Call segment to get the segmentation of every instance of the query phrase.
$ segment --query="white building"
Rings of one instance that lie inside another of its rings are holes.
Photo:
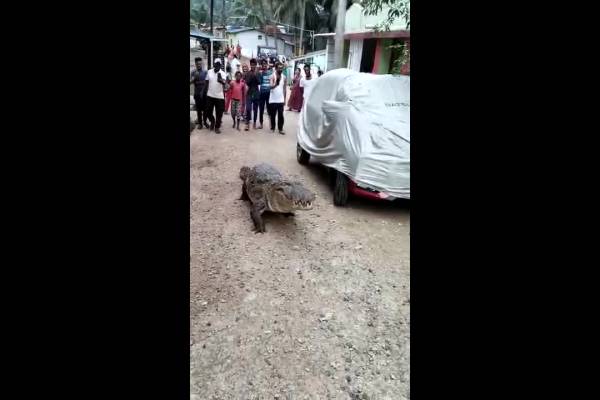
[[[305,76],[303,68],[306,63],[309,63],[311,66],[311,74],[316,77],[319,70],[323,71],[324,74],[328,69],[328,57],[327,50],[318,50],[320,51],[311,52],[299,57],[293,58],[288,61],[288,65],[290,76],[294,76],[293,75],[294,68],[301,68],[301,76]]]
[[[253,28],[233,28],[227,30],[226,36],[229,41],[230,46],[235,46],[239,43],[242,49],[242,56],[248,58],[252,58],[257,56],[257,50],[258,46],[265,46],[276,47],[278,54],[288,57],[293,56],[293,43],[284,40],[280,38],[277,39],[277,45],[275,45],[275,38],[268,34],[268,45],[267,42],[267,35],[263,32]]]

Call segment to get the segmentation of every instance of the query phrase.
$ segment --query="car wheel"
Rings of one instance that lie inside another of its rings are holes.
[[[327,175],[329,188],[334,189],[337,177],[337,172],[335,169],[328,167],[327,170]]]
[[[298,143],[297,146],[297,160],[300,164],[305,165],[309,164],[310,154],[305,151]]]
[[[345,206],[347,203],[349,194],[348,187],[348,180],[347,176],[338,171],[336,175],[334,190],[334,194],[333,198],[335,206]]]

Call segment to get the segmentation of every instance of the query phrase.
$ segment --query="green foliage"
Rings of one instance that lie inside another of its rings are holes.
[[[361,4],[364,8],[364,15],[375,15],[381,12],[384,6],[389,6],[387,18],[375,27],[376,30],[388,30],[395,20],[399,18],[403,18],[408,31],[410,28],[410,0],[363,0]]]
[[[318,30],[320,19],[317,7],[323,1],[315,0],[282,0],[275,9],[274,16],[276,20],[298,26],[305,29]],[[304,26],[300,26],[303,17],[304,19]]]
[[[232,16],[246,17],[242,19],[235,19],[236,24],[248,26],[252,27],[256,27],[263,26],[265,23],[264,13],[260,7],[261,5],[259,1],[249,0],[236,0],[233,4],[231,10]]]
[[[206,1],[202,0],[191,0],[190,5],[190,23],[195,24],[199,24],[208,21],[209,17],[209,6]]]
[[[389,31],[394,22],[399,18],[403,18],[406,25],[406,29],[410,31],[410,0],[363,0],[361,4],[364,8],[364,15],[375,15],[381,12],[384,6],[389,6],[387,17],[380,23],[374,27],[374,31]],[[410,62],[410,53],[406,44],[398,44],[390,46],[391,49],[400,49],[401,51],[400,56],[394,61],[392,73],[399,74],[403,65]]]
[[[322,0],[321,2],[325,12],[329,15],[328,22],[328,32],[334,32],[336,28],[337,19],[338,5],[338,0]],[[347,0],[346,6],[346,10],[350,8],[353,3],[351,0]]]
[[[190,0],[190,23],[195,24],[209,23],[210,19],[210,0]],[[234,7],[237,3],[245,3],[245,0],[227,0],[223,2],[222,0],[213,0],[214,4],[213,15],[213,22],[220,25],[223,6],[225,6],[225,15],[231,15]]]
[[[292,25],[317,32],[335,32],[338,4],[338,0],[225,0],[214,0],[213,20],[215,24],[220,24],[224,3],[226,17],[244,17],[242,18],[229,18],[226,23],[254,27],[262,27],[271,24],[275,21]],[[385,20],[376,26],[374,30],[389,30],[395,20],[402,17],[406,23],[408,29],[410,29],[410,0],[363,0],[361,4],[366,15],[375,15],[382,11],[384,6],[389,7]],[[210,0],[190,0],[190,23],[196,25],[209,22],[210,16]],[[400,59],[395,61],[393,69],[399,71],[402,65],[408,61],[408,50],[403,47]],[[302,38],[306,46],[310,39],[305,31],[298,30],[297,34]],[[347,9],[354,2],[347,0]]]
[[[299,26],[303,16],[306,24],[303,28],[318,31],[328,31],[333,32],[335,28],[338,4],[338,0],[283,0],[279,1],[265,0],[225,0],[225,16],[247,17],[243,19],[232,19],[229,23],[234,22],[250,26],[261,26],[273,19],[293,25]],[[388,28],[396,18],[404,18],[409,27],[410,21],[410,0],[363,0],[361,4],[365,7],[365,13],[371,15],[377,14],[385,4],[390,7],[386,21],[382,24],[381,29]],[[190,23],[209,23],[210,13],[210,0],[190,0]],[[220,18],[223,8],[223,1],[214,0],[213,18],[215,22],[220,22]],[[347,0],[347,9],[352,5],[352,0]]]
[[[410,54],[408,46],[404,43],[400,43],[402,44],[397,44],[389,46],[390,49],[400,49],[400,56],[395,60],[394,60],[392,69],[391,74],[400,74],[402,69],[405,64],[410,62]]]

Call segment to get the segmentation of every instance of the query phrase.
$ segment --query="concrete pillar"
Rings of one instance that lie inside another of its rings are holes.
[[[336,24],[335,47],[334,51],[335,53],[335,68],[343,68],[343,53],[344,43],[345,21],[346,10],[347,0],[339,0],[338,5],[338,10]]]

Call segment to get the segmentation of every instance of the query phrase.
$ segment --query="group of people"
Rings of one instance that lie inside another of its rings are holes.
[[[239,41],[236,47],[232,46],[230,47],[227,43],[224,53],[225,57],[227,57],[231,62],[234,56],[237,58],[237,57],[241,56],[241,51],[242,49],[239,43]]]
[[[231,108],[231,115],[233,122],[233,128],[240,130],[240,122],[244,120],[246,132],[250,129],[250,121],[254,129],[263,129],[263,116],[266,108],[270,121],[270,128],[273,133],[277,127],[279,134],[284,134],[284,108],[287,97],[287,82],[283,64],[277,61],[270,65],[266,59],[261,59],[259,70],[257,60],[253,58],[250,62],[250,66],[244,63],[239,71],[239,64],[235,64],[237,57],[232,60],[223,72],[220,59],[215,60],[211,70],[204,71],[202,67],[202,59],[198,57],[194,60],[196,68],[191,74],[190,83],[194,85],[194,97],[198,118],[196,122],[199,129],[206,128],[220,133],[223,115]],[[301,77],[299,67],[295,73],[291,94],[288,104],[288,109],[300,111],[304,98],[307,98],[314,81],[310,69],[310,65],[306,64],[304,68],[305,76]]]

